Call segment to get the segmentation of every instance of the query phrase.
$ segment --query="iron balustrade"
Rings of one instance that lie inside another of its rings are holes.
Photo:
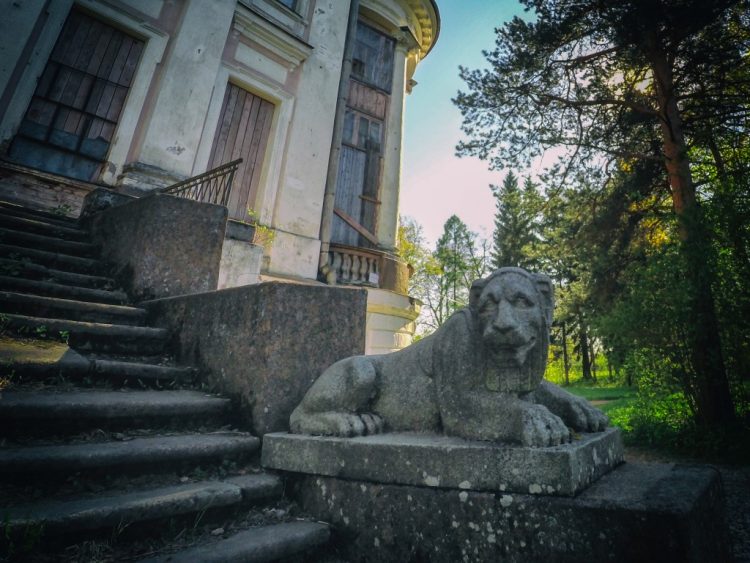
[[[162,189],[159,192],[193,200],[227,206],[235,174],[243,159],[241,158],[190,178]]]

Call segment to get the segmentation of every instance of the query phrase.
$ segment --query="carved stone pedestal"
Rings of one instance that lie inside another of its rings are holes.
[[[268,467],[289,471],[287,491],[308,514],[333,525],[336,555],[347,561],[419,561],[442,562],[471,561],[725,561],[730,559],[719,473],[707,466],[677,466],[669,464],[623,464],[603,476],[621,460],[622,452],[618,431],[610,429],[603,433],[588,435],[568,446],[534,449],[468,442],[444,437],[407,434],[385,435],[351,439],[272,434],[264,436],[263,463]]]

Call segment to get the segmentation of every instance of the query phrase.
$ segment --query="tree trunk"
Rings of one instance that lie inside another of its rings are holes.
[[[579,319],[579,344],[580,348],[583,380],[587,381],[591,381],[592,379],[589,344],[587,330],[582,318],[581,316]]]
[[[567,331],[566,323],[564,321],[562,324],[562,339],[563,361],[565,381],[566,386],[570,385],[569,372],[570,374],[570,361],[568,352]]]
[[[596,363],[597,353],[596,348],[593,341],[590,346],[590,355],[591,371],[592,379],[596,384],[597,380],[597,367]]]
[[[666,168],[684,256],[689,273],[685,281],[689,286],[693,324],[691,335],[691,362],[697,378],[700,395],[698,402],[698,421],[714,426],[734,419],[734,410],[721,348],[719,329],[711,287],[713,276],[710,239],[697,202],[688,159],[682,121],[674,91],[672,64],[660,43],[656,39],[651,42],[648,54],[652,65],[660,111],[660,122]]]

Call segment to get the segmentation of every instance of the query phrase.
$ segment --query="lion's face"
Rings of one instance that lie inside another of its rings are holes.
[[[515,268],[502,268],[484,280],[480,280],[473,289],[472,308],[477,316],[479,329],[490,369],[487,386],[494,390],[513,392],[524,392],[534,390],[541,380],[546,366],[551,308],[551,284],[546,276],[540,276]],[[539,284],[547,284],[550,293],[544,293]]]

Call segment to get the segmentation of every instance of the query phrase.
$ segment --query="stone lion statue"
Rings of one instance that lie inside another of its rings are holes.
[[[602,431],[608,423],[606,416],[587,402],[544,380],[553,307],[553,287],[549,277],[506,266],[472,284],[469,306],[457,312],[433,334],[402,350],[386,355],[349,357],[332,365],[316,380],[290,418],[291,432],[319,435],[354,436],[391,431],[437,432],[469,439],[520,443],[526,446],[554,446],[571,440],[570,428],[580,432]]]

